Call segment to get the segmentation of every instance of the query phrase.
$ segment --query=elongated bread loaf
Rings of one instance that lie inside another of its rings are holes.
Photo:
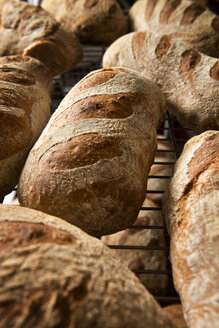
[[[44,10],[39,7],[33,6],[22,1],[8,0],[0,0],[0,56],[4,56],[20,54],[32,56],[43,62],[50,70],[53,76],[59,74],[69,69],[82,60],[82,47],[77,38],[74,34],[68,32]]]
[[[11,205],[0,205],[0,229],[1,233],[0,244],[0,328],[10,327],[23,328],[37,327],[44,328],[53,328],[57,327],[68,328],[76,327],[85,328],[156,328],[177,328],[164,313],[153,297],[149,294],[130,270],[118,260],[116,256],[99,240],[91,237],[79,229],[59,219],[34,210]]]
[[[116,0],[42,0],[42,7],[50,13],[56,20],[64,25],[67,30],[74,32],[82,43],[89,44],[107,45],[111,43],[119,37],[127,32],[128,26],[127,20],[123,13],[121,8]]]
[[[217,328],[219,323],[219,259],[218,255],[219,243],[219,135],[219,131],[208,131],[198,136],[194,137],[187,142],[181,155],[176,164],[173,176],[164,200],[164,213],[171,239],[170,257],[172,265],[174,283],[181,299],[185,318],[190,328]]]
[[[104,236],[101,239],[105,245],[137,246],[160,247],[167,246],[163,229],[139,229],[136,227],[136,229],[132,228],[124,230],[112,235]],[[163,270],[167,269],[167,260],[168,256],[167,251],[163,250],[129,249],[115,249],[114,251],[127,266],[132,270]],[[163,274],[153,274],[145,273],[139,274],[138,272],[137,276],[145,287],[154,295],[161,296],[166,292],[168,282],[167,275]],[[147,210],[141,210],[135,223],[134,224],[135,226],[164,226],[163,216],[161,211]],[[157,207],[156,203],[146,198],[142,205],[144,207]]]
[[[188,43],[190,47],[210,56],[219,57],[219,18],[205,6],[200,3],[193,3],[188,0],[140,0],[133,5],[129,12],[130,23],[132,31],[146,30],[150,30],[157,33],[166,34],[170,34],[173,38],[178,38]]]
[[[0,199],[7,194],[12,191],[13,187],[17,184],[19,177],[21,171],[28,153],[41,132],[49,119],[50,115],[50,93],[52,85],[51,77],[47,68],[40,62],[33,58],[25,56],[9,56],[0,58],[0,132]]]
[[[120,68],[116,69],[109,68],[92,72],[83,79],[69,92],[53,115],[49,123],[31,152],[28,158],[19,183],[19,198],[21,205],[41,210],[65,219],[81,228],[92,235],[99,236],[116,232],[135,222],[145,194],[148,173],[153,160],[156,149],[156,131],[159,123],[163,118],[166,107],[165,100],[159,88],[152,82],[146,79],[136,72]]]
[[[173,38],[169,35],[158,35],[151,32],[142,31],[128,34],[115,41],[106,51],[103,58],[103,67],[120,66],[136,70],[146,77],[158,84],[166,96],[169,105],[168,108],[177,118],[181,124],[198,131],[204,131],[210,129],[219,129],[219,61],[214,58],[204,55],[192,49],[188,48],[186,44]]]

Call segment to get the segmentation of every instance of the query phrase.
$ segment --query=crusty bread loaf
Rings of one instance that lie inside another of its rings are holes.
[[[159,88],[152,82],[146,79],[136,72],[120,68],[116,69],[109,68],[92,72],[83,79],[69,92],[53,115],[49,123],[31,152],[28,158],[19,183],[19,198],[21,205],[37,209],[42,211],[65,219],[81,228],[92,235],[99,236],[116,232],[135,222],[145,195],[148,172],[153,161],[156,148],[156,131],[159,123],[163,119],[166,108],[165,100]]]
[[[116,0],[42,0],[42,7],[50,13],[56,20],[64,25],[67,30],[74,32],[82,43],[89,44],[107,45],[111,43],[119,37],[127,32],[128,27],[127,20],[122,11],[122,10]]]
[[[182,308],[181,304],[173,304],[164,307],[163,310],[168,317],[175,323],[177,327],[182,328],[187,328],[187,326],[183,315]]]
[[[91,237],[79,229],[59,219],[34,210],[11,205],[0,205],[0,229],[1,233],[0,244],[0,328],[10,327],[23,328],[37,327],[42,328],[53,328],[57,327],[68,328],[76,327],[85,328],[165,328],[177,328],[164,313],[153,297],[149,294],[130,270],[118,260],[116,256],[100,240]]]
[[[48,70],[41,62],[33,58],[25,56],[9,56],[0,58],[0,132],[0,199],[10,192],[17,183],[22,168],[29,151],[40,134],[50,117],[50,93],[52,85],[52,80]]]
[[[146,30],[150,30],[156,33],[169,34],[173,37],[178,38],[188,43],[190,47],[210,56],[219,57],[219,18],[205,6],[200,3],[193,3],[188,0],[156,0],[158,1],[150,0],[140,0],[135,3],[130,10],[129,15],[130,23],[132,31]]]
[[[154,163],[151,168],[149,174],[147,186],[147,191],[158,191],[161,193],[147,193],[147,198],[155,202],[158,206],[162,206],[163,195],[169,183],[169,178],[172,174],[173,167],[175,160],[174,153],[170,144],[168,140],[166,140],[162,135],[158,135],[157,147],[157,151],[155,156]],[[154,178],[150,178],[151,175]],[[161,178],[165,176],[167,178]]]
[[[168,230],[171,237],[170,257],[172,265],[174,283],[181,299],[185,318],[190,328],[217,328],[219,323],[219,306],[218,302],[219,292],[219,259],[218,255],[219,241],[219,231],[218,227],[219,221],[219,131],[208,131],[198,136],[195,136],[187,142],[181,155],[175,166],[174,173],[164,200],[164,212]]]
[[[33,6],[22,1],[8,0],[0,0],[0,56],[4,56],[20,54],[32,56],[43,62],[50,70],[53,76],[59,74],[69,69],[82,60],[82,47],[77,38],[74,34],[68,32],[44,10],[39,7]]]
[[[163,247],[167,246],[166,243],[163,229],[132,229],[130,228],[112,235],[104,236],[102,238],[103,243],[107,245],[139,246],[158,247]],[[127,266],[132,270],[163,270],[167,269],[167,261],[168,255],[166,251],[157,250],[121,249],[115,249],[114,251]],[[154,295],[161,296],[166,292],[167,288],[168,278],[166,274],[139,274],[138,272],[137,276],[145,287]],[[141,226],[163,226],[164,224],[162,212],[150,210],[141,210],[134,225]],[[146,198],[142,205],[144,207],[157,207],[156,203]]]
[[[115,41],[106,51],[103,58],[103,67],[119,66],[133,69],[140,72],[146,77],[158,84],[166,96],[169,104],[168,109],[175,114],[181,124],[199,131],[204,131],[210,129],[219,129],[219,61],[214,58],[204,55],[194,50],[188,48],[186,44],[172,38],[168,35],[158,35],[151,32],[142,31],[128,34]]]

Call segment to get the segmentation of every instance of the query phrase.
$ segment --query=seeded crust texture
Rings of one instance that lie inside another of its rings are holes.
[[[111,250],[104,246],[100,240],[91,237],[79,229],[59,219],[34,210],[11,205],[0,205],[0,328],[6,327],[27,328],[31,327],[50,328],[60,327],[65,328],[79,327],[84,328],[142,328],[146,326],[150,328],[177,328],[164,313],[151,294],[149,294],[130,270],[118,260]]]
[[[165,100],[159,88],[152,82],[146,79],[136,72],[120,68],[114,69],[110,68],[92,72],[83,79],[69,92],[53,115],[45,130],[32,150],[28,158],[19,183],[19,200],[21,205],[37,209],[42,211],[65,219],[81,228],[92,235],[99,236],[116,232],[124,229],[130,224],[134,223],[136,219],[145,195],[147,176],[156,151],[156,133],[158,126],[163,119],[166,108]]]
[[[218,227],[219,219],[219,131],[208,131],[198,136],[194,137],[187,142],[181,155],[175,166],[174,173],[164,199],[163,207],[168,230],[171,238],[170,253],[170,257],[172,265],[174,284],[180,296],[184,314],[187,323],[190,328],[217,328],[219,321],[219,260],[218,256],[219,238],[219,231]]]
[[[141,31],[127,34],[114,42],[106,51],[103,58],[103,67],[118,66],[136,70],[146,77],[157,83],[167,98],[168,104],[168,108],[177,118],[181,124],[200,132],[212,129],[219,130],[219,61],[212,57],[208,56],[188,47],[188,45],[166,34],[160,35],[147,31]]]
[[[50,70],[52,75],[56,75],[66,71],[81,61],[82,57],[82,47],[76,36],[72,33],[67,32],[61,25],[44,10],[37,6],[34,6],[21,1],[11,0],[0,0],[0,56],[4,56],[21,54],[34,57],[43,62]]]
[[[17,183],[26,158],[31,148],[43,129],[50,117],[50,93],[52,85],[52,80],[48,69],[39,61],[30,56],[15,56],[1,57],[0,60],[0,147],[0,199],[10,192]]]
[[[64,25],[66,29],[76,34],[79,39],[82,43],[89,44],[109,45],[111,43],[119,37],[127,32],[128,26],[127,19],[124,15],[117,1],[113,0],[42,0],[42,7],[50,13],[56,20]]]
[[[139,0],[141,1],[136,1],[129,11],[129,17],[131,29],[133,31],[150,30],[155,33],[168,34],[185,42],[192,48],[207,55],[219,58],[219,17],[208,9],[201,1],[193,2],[186,0]]]

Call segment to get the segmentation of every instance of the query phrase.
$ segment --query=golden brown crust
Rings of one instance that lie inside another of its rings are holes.
[[[219,215],[218,210],[219,188],[218,170],[219,164],[219,135],[218,131],[208,131],[189,140],[186,144],[182,154],[176,164],[173,176],[164,200],[164,213],[171,239],[170,257],[172,265],[174,284],[180,296],[183,308],[185,318],[189,327],[196,327],[205,328],[216,327],[219,319],[218,312],[218,285],[219,287],[218,274],[219,266],[217,254],[217,246],[219,238],[218,229],[218,221]]]
[[[67,124],[77,120],[92,118],[99,118],[120,119],[129,117],[133,112],[129,102],[136,102],[137,98],[141,98],[141,96],[130,94],[118,94],[113,96],[111,95],[106,95],[87,97],[87,98],[77,102],[74,105],[70,106],[66,112],[64,112],[58,116],[52,125],[54,127],[60,127]]]
[[[118,66],[135,70],[139,72],[146,77],[157,83],[166,96],[169,105],[169,109],[176,117],[181,124],[197,131],[205,131],[211,129],[219,129],[219,113],[218,108],[219,104],[218,61],[214,58],[206,55],[191,48],[188,48],[186,43],[180,41],[168,35],[162,35],[147,31],[145,40],[141,47],[135,47],[136,42],[133,42],[141,32],[130,33],[117,40],[106,51],[103,58],[103,67],[114,67]]]
[[[64,30],[62,26],[55,21],[48,13],[39,7],[35,6],[19,1],[9,0],[2,2],[0,9],[0,24],[1,28],[0,37],[0,55],[3,56],[21,54],[39,59],[41,61],[50,69],[54,76],[63,72],[79,62],[82,57],[82,48],[76,37],[72,34]]]
[[[108,69],[104,69],[101,73],[99,72],[95,72],[95,74],[92,74],[92,73],[87,76],[86,76],[75,86],[73,91],[75,95],[76,94],[79,93],[87,89],[87,88],[94,87],[103,83],[105,83],[110,80],[117,75],[119,71],[117,70]]]
[[[98,236],[115,232],[125,228],[136,220],[141,205],[144,199],[146,186],[147,174],[152,163],[156,146],[156,129],[165,112],[165,100],[158,87],[135,72],[118,68],[110,68],[96,71],[91,73],[72,89],[62,102],[54,114],[28,159],[19,184],[19,197],[22,205],[39,209],[48,213],[57,215],[80,227],[89,233]],[[88,108],[80,107],[84,100],[88,101]],[[72,115],[74,108],[78,109],[79,117]],[[92,102],[99,108],[97,115],[93,108]]]
[[[194,77],[194,73],[198,65],[200,64],[201,60],[201,54],[196,51],[192,50],[194,49],[189,49],[182,53],[181,57],[182,57],[180,64],[179,70],[179,74],[182,78],[185,83],[192,84],[194,80],[193,75]]]
[[[149,21],[152,15],[158,0],[150,0],[152,1],[148,1],[146,5],[145,18],[147,22]]]
[[[142,48],[145,42],[146,35],[146,31],[141,31],[143,32],[138,32],[133,36],[132,43],[132,47],[134,55],[135,58],[138,59],[142,51]]]
[[[26,222],[0,222],[1,239],[0,240],[0,252],[10,252],[13,248],[17,250],[18,249],[37,244],[42,243],[52,243],[60,245],[73,245],[75,242],[75,238],[70,234],[64,231],[54,228],[45,225],[40,223],[35,223],[37,224]]]
[[[185,9],[185,10],[182,17],[181,22],[182,25],[187,25],[192,24],[195,20],[200,15],[205,11],[205,7],[197,3],[194,3]]]
[[[177,8],[181,3],[182,0],[166,0],[166,2],[161,10],[160,15],[160,23],[163,24],[168,24],[169,19],[170,17]]]
[[[37,138],[47,122],[50,115],[50,99],[49,95],[51,88],[51,77],[45,66],[37,60],[30,57],[16,56],[10,56],[8,57],[1,57],[0,62],[0,128],[1,132],[0,139],[0,196],[2,197],[11,191],[18,181],[19,175],[29,150]]]
[[[7,250],[3,247],[0,253],[0,293],[1,297],[0,316],[0,328],[8,327],[25,328],[35,327],[46,328],[64,327],[69,328],[75,327],[92,328],[125,328],[129,327],[142,328],[147,327],[166,328],[176,328],[154,299],[139,282],[133,273],[115,257],[113,253],[97,239],[89,236],[77,228],[59,219],[40,212],[18,206],[6,205],[0,205],[0,226],[4,231],[0,230],[1,242],[6,242]]]
[[[219,57],[219,30],[218,26],[219,18],[204,5],[199,2],[193,3],[188,0],[140,0],[133,5],[129,12],[129,19],[132,31],[136,31],[147,30],[159,34],[169,34],[173,37],[188,43],[188,47],[214,57]]]
[[[64,25],[67,30],[74,32],[82,43],[89,44],[107,45],[111,43],[116,39],[127,32],[127,20],[123,13],[123,12],[116,0],[77,0],[79,1],[69,0],[65,1],[61,0],[42,0],[42,7],[46,10],[61,23]]]
[[[158,58],[162,61],[166,55],[168,51],[171,46],[171,39],[169,35],[163,35],[160,40],[160,41],[157,46],[155,50],[155,52],[157,56],[157,58]]]
[[[211,78],[217,80],[215,81],[219,81],[219,62],[218,60],[210,70],[210,74]]]
[[[95,163],[101,159],[105,159],[120,156],[122,151],[119,138],[111,137],[106,137],[96,133],[91,133],[76,137],[69,141],[62,144],[62,143],[55,145],[43,154],[44,155],[40,158],[39,165],[43,167],[44,166],[49,169],[56,170],[66,170],[84,166],[91,165]]]

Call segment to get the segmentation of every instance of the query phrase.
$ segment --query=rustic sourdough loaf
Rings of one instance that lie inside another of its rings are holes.
[[[167,317],[151,294],[148,293],[135,276],[100,240],[91,237],[79,229],[59,219],[34,210],[11,205],[0,205],[0,290],[0,328],[10,327],[23,328],[37,327],[42,328],[70,328],[74,327],[87,328],[176,328],[175,324]]]
[[[31,5],[21,1],[9,0],[0,0],[0,56],[4,56],[20,54],[32,56],[43,62],[50,70],[53,76],[59,74],[69,69],[82,60],[82,47],[77,38],[74,34],[68,32],[44,10],[39,7]]]
[[[107,245],[138,246],[159,247],[167,246],[163,229],[137,229],[130,228],[112,235],[104,236],[102,238],[103,243]],[[132,270],[163,270],[167,269],[167,263],[168,255],[166,250],[149,250],[141,249],[143,250],[135,249],[115,249],[114,251],[127,266]],[[137,276],[145,287],[154,295],[160,296],[166,293],[168,282],[168,277],[164,274],[139,274],[138,272]],[[133,224],[136,226],[164,226],[163,216],[161,211],[147,210],[141,210],[135,223]],[[146,198],[142,205],[144,207],[152,207],[156,208],[158,205],[151,200]]]
[[[218,255],[219,241],[219,231],[218,227],[219,219],[219,131],[208,131],[198,136],[194,137],[187,142],[181,155],[175,166],[174,173],[164,200],[164,213],[171,239],[170,257],[172,265],[174,283],[181,299],[185,318],[190,328],[217,328],[219,323],[219,259]]]
[[[21,205],[41,210],[65,219],[81,228],[92,235],[99,236],[116,232],[135,222],[145,195],[148,172],[153,161],[156,148],[156,131],[159,124],[163,119],[166,108],[165,100],[159,88],[152,82],[142,77],[139,73],[121,68],[114,69],[110,68],[92,72],[83,79],[69,92],[53,115],[46,128],[32,150],[28,158],[19,183],[19,198]]]
[[[168,100],[168,109],[176,116],[180,123],[198,131],[204,131],[210,129],[219,129],[219,61],[212,57],[208,56],[189,48],[186,44],[178,40],[174,39],[169,35],[158,35],[151,32],[143,31],[125,35],[114,42],[106,51],[103,58],[103,67],[118,66],[125,67],[139,71],[143,75],[158,84]]]
[[[40,62],[32,57],[22,56],[9,56],[0,58],[0,147],[0,199],[10,192],[17,183],[19,178],[20,173],[28,153],[49,119],[50,115],[50,94],[52,83],[51,77],[47,68]]]
[[[82,43],[92,44],[107,45],[111,43],[119,37],[127,32],[128,27],[127,20],[122,11],[122,10],[116,0],[46,0],[42,0],[42,7],[50,13],[56,20],[64,25],[67,30],[74,32]]]
[[[219,57],[219,17],[208,9],[206,6],[200,3],[193,3],[188,0],[140,0],[133,5],[129,12],[129,18],[132,31],[146,30],[150,30],[157,33],[168,34],[175,38],[178,38],[188,43],[190,47],[210,56]]]

